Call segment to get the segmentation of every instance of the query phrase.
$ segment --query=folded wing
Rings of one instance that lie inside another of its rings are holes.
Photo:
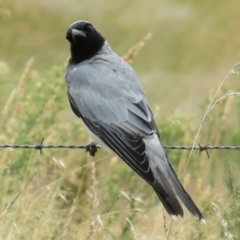
[[[169,162],[160,142],[160,136],[154,120],[153,115],[148,105],[147,101],[134,73],[130,67],[121,68],[121,63],[115,69],[113,63],[104,62],[104,64],[99,64],[95,63],[83,65],[75,70],[70,68],[67,70],[66,80],[68,84],[68,95],[71,106],[75,114],[82,119],[87,127],[111,149],[120,157],[136,172],[153,187],[169,214],[178,216],[179,215],[183,216],[183,211],[175,193],[176,192],[191,212],[200,219],[203,218],[200,212],[195,205],[188,194],[184,190],[180,183]]]

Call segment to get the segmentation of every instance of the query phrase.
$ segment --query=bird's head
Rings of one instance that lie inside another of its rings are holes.
[[[86,21],[77,21],[69,26],[69,27],[66,34],[66,39],[70,42],[71,56],[70,62],[77,63],[90,58],[100,50],[103,45],[105,41],[105,40],[102,36],[92,25],[92,24]]]

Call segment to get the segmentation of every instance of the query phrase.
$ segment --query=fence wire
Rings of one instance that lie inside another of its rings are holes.
[[[67,145],[63,144],[55,145],[57,144],[45,145],[43,144],[44,138],[42,139],[36,143],[31,145],[25,144],[0,144],[0,148],[4,148],[23,149],[32,149],[39,150],[42,154],[42,150],[45,149],[83,149],[87,150],[88,146],[89,145]],[[213,149],[222,150],[240,150],[240,146],[212,146],[209,144],[204,145],[198,144],[198,146],[197,147],[189,146],[164,146],[165,149],[176,150],[197,150],[200,152],[201,152],[205,151],[209,158],[208,150],[215,150]]]

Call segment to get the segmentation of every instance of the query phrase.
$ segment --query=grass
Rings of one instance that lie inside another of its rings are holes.
[[[184,184],[204,214],[207,224],[203,225],[197,221],[186,211],[184,220],[178,220],[172,225],[170,238],[168,237],[171,219],[164,211],[153,191],[123,163],[116,157],[99,151],[95,160],[82,151],[76,150],[44,150],[43,155],[36,153],[32,150],[1,150],[1,159],[0,174],[2,191],[0,201],[1,211],[0,216],[1,220],[0,231],[2,239],[38,239],[159,239],[238,239],[239,233],[239,222],[238,209],[240,208],[238,171],[237,152],[221,152],[221,158],[219,151],[212,152],[210,161],[205,154],[192,153],[191,161],[186,174]],[[45,76],[32,69],[34,59],[30,59],[27,63],[18,84],[12,91],[3,108],[0,126],[1,130],[0,138],[2,143],[33,143],[45,135],[45,144],[60,143],[70,144],[85,143],[89,140],[79,120],[72,117],[67,102],[63,78],[64,66],[53,67]],[[233,141],[235,135],[239,135],[239,129],[230,133],[227,126],[227,122],[232,111],[240,103],[232,101],[240,95],[236,92],[227,92],[213,101],[208,109],[200,135],[203,141],[209,140],[209,134],[214,136],[211,141],[215,144],[222,144],[233,145],[238,143]],[[192,119],[177,112],[170,117],[170,121],[159,113],[156,107],[157,120],[161,119],[159,126],[165,145],[172,145],[180,143],[187,145],[193,144],[195,128]],[[187,152],[174,151],[169,154],[180,177],[186,164]],[[228,176],[226,176],[226,165],[228,170]],[[5,79],[4,73],[1,79]]]
[[[198,120],[201,116],[198,106],[207,95],[210,90],[214,89],[218,82],[239,59],[239,37],[238,24],[240,17],[238,13],[239,1],[235,0],[228,4],[223,0],[216,1],[212,4],[205,0],[200,3],[189,1],[182,2],[176,1],[154,0],[147,4],[143,0],[123,1],[116,4],[110,0],[103,0],[96,4],[86,1],[59,1],[57,7],[55,1],[34,1],[24,0],[24,4],[19,0],[3,0],[1,6],[2,12],[8,12],[7,16],[0,18],[1,40],[1,52],[0,61],[7,62],[13,74],[11,80],[7,81],[8,87],[4,93],[6,98],[10,91],[16,84],[16,80],[25,64],[31,57],[35,58],[34,68],[41,73],[47,71],[54,65],[61,65],[69,57],[69,48],[65,36],[65,31],[70,24],[78,19],[85,19],[91,21],[103,34],[117,53],[123,56],[125,52],[147,33],[151,32],[153,36],[150,43],[146,45],[132,64],[139,76],[152,106],[158,102],[161,107],[161,111],[168,115],[173,113],[176,109],[180,109],[187,114],[197,114]],[[138,16],[139,11],[142,17]]]
[[[222,0],[213,6],[207,0],[200,4],[187,2],[183,5],[162,2],[163,11],[155,0],[147,8],[144,1],[123,2],[118,6],[106,1],[91,8],[91,12],[87,14],[83,9],[90,8],[90,3],[84,2],[81,9],[74,8],[70,11],[65,2],[58,3],[63,8],[56,9],[51,1],[34,5],[27,0],[28,9],[16,1],[9,1],[0,5],[1,33],[18,39],[2,38],[1,46],[3,50],[0,65],[0,104],[1,108],[0,129],[0,143],[19,143],[33,144],[45,136],[44,144],[85,144],[90,141],[82,124],[71,112],[67,99],[64,78],[67,52],[66,43],[59,37],[64,33],[66,22],[70,22],[78,15],[95,20],[109,38],[118,52],[125,53],[129,46],[134,45],[124,58],[129,61],[143,45],[141,41],[135,45],[136,40],[140,39],[150,30],[154,35],[140,51],[132,63],[134,67],[139,73],[151,101],[164,145],[192,145],[194,141],[216,145],[239,145],[239,116],[239,65],[235,66],[222,85],[219,72],[228,71],[238,57],[236,24],[238,3],[234,0],[226,6]],[[205,153],[192,152],[183,184],[203,213],[207,221],[206,225],[199,223],[185,210],[185,218],[175,220],[170,231],[171,219],[163,209],[156,196],[150,188],[119,159],[100,150],[94,159],[81,150],[44,150],[42,155],[34,150],[13,149],[0,149],[0,239],[236,239],[240,239],[239,214],[240,210],[239,151],[216,150],[210,152],[210,160]],[[169,155],[179,178],[183,174],[189,155],[188,151],[169,150]],[[191,114],[176,108],[183,99],[192,100]],[[136,5],[141,10],[142,16],[134,28],[130,24],[134,20]],[[190,86],[198,92],[189,93],[184,90],[184,86]],[[159,89],[158,77],[166,79]],[[45,16],[40,26],[41,10]],[[201,103],[198,107],[194,98],[199,98]],[[161,20],[154,20],[154,12]],[[21,74],[22,63],[27,62]],[[204,78],[210,82],[205,86]],[[57,25],[50,17],[58,20]],[[105,20],[110,16],[113,22]],[[30,34],[38,27],[36,34]],[[186,75],[186,83],[181,81]],[[170,103],[170,109],[178,109],[166,111]],[[193,88],[199,79],[200,84]],[[163,104],[156,104],[156,99]],[[196,130],[201,124],[201,131]],[[214,98],[218,85],[219,90]],[[144,21],[149,15],[149,21]],[[216,11],[210,12],[213,7]],[[62,17],[63,11],[67,14]],[[195,114],[196,110],[201,117]],[[178,89],[183,87],[182,92]],[[210,85],[214,90],[209,89]]]

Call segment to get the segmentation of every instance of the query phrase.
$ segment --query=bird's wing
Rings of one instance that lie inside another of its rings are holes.
[[[131,67],[120,61],[116,67],[112,63],[108,65],[107,61],[102,63],[103,59],[99,59],[99,64],[97,60],[94,64],[88,64],[75,67],[70,66],[67,70],[66,79],[68,86],[68,96],[72,109],[77,116],[82,118],[86,126],[112,150],[119,156],[136,172],[155,189],[160,199],[170,214],[175,215],[183,215],[182,209],[177,199],[172,186],[167,176],[168,163],[166,157],[158,159],[157,170],[151,164],[146,148],[145,138],[150,138],[154,135],[160,137],[151,111],[141,87],[134,72]],[[157,139],[158,148],[162,148]],[[157,179],[155,174],[159,174]]]
[[[145,145],[142,138],[150,136],[154,133],[158,132],[153,116],[141,87],[134,72],[131,67],[120,61],[116,64],[100,58],[92,62],[85,64],[80,64],[75,67],[71,66],[67,69],[66,79],[68,86],[68,93],[70,102],[73,110],[77,116],[81,117],[88,128],[96,135],[108,146],[121,157],[137,172],[147,181],[153,182],[154,180],[147,158],[145,151]]]
[[[100,59],[100,65],[97,60],[94,64],[82,65],[79,67],[68,69],[66,77],[68,85],[68,95],[71,106],[75,114],[82,119],[91,132],[98,136],[105,144],[117,154],[140,175],[152,185],[154,181],[154,176],[149,166],[149,162],[145,150],[145,145],[142,138],[150,136],[154,133],[158,132],[153,116],[145,97],[134,73],[131,68],[127,69],[119,67],[115,69],[111,67],[112,65],[107,66],[107,62],[102,63]]]
[[[115,67],[106,60],[100,59],[96,63],[82,64],[76,68],[69,66],[67,71],[66,78],[68,86],[68,95],[71,106],[75,114],[82,119],[91,132],[98,136],[106,145],[118,155],[134,170],[153,187],[169,214],[183,216],[183,211],[176,197],[175,190],[194,216],[200,216],[199,211],[195,206],[189,195],[185,192],[171,166],[160,142],[160,138],[153,116],[141,87],[131,67],[120,61]],[[193,208],[188,207],[189,203],[193,204]]]

